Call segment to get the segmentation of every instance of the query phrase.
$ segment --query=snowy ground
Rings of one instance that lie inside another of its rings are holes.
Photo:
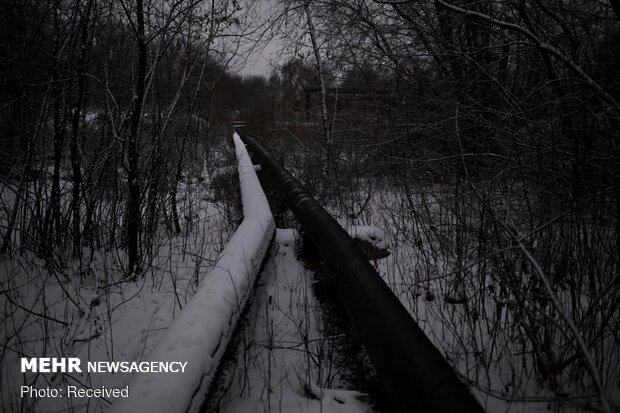
[[[278,229],[275,241],[255,292],[243,331],[239,334],[235,358],[227,362],[215,399],[206,411],[237,412],[345,412],[359,413],[372,411],[368,405],[361,401],[366,398],[358,392],[340,388],[342,381],[340,368],[334,357],[329,338],[324,335],[323,323],[320,306],[312,291],[313,275],[298,259],[296,255],[300,241],[298,231],[291,229]]]
[[[186,239],[177,236],[161,249],[161,255],[152,269],[135,282],[124,282],[102,285],[105,281],[97,280],[90,285],[56,279],[43,273],[35,278],[19,277],[27,273],[5,268],[2,274],[14,274],[18,276],[3,280],[3,290],[8,285],[18,289],[39,291],[36,295],[24,290],[17,304],[24,309],[23,313],[16,310],[4,324],[5,343],[2,374],[3,406],[12,406],[8,411],[30,410],[26,403],[32,399],[20,399],[16,388],[23,384],[44,387],[72,385],[118,387],[124,386],[127,376],[119,374],[105,374],[25,375],[18,374],[19,356],[80,357],[83,366],[88,361],[126,361],[141,360],[151,349],[195,291],[196,283],[206,272],[218,253],[208,245],[185,245]],[[82,411],[82,407],[89,411],[96,411],[110,402],[103,399],[84,399],[84,407],[77,400],[54,398],[42,398],[36,401],[35,411]],[[94,270],[115,279],[116,268],[103,256],[99,265],[93,264]],[[48,314],[60,322],[40,320],[33,312]],[[11,351],[14,345],[20,352]],[[65,297],[71,295],[75,303]],[[28,273],[36,270],[30,267]],[[15,390],[7,391],[12,386]]]

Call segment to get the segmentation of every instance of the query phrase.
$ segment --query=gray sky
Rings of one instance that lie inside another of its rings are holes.
[[[262,44],[257,46],[248,57],[244,66],[240,69],[239,73],[244,76],[251,75],[259,75],[268,76],[272,69],[270,62],[276,62],[279,60],[277,54],[281,50],[280,43],[277,39],[262,38]],[[253,18],[255,24],[261,25],[266,23],[273,11],[272,0],[258,0],[252,5],[256,7]]]
[[[275,41],[270,41],[268,45],[263,49],[259,49],[250,55],[245,66],[238,72],[244,76],[251,75],[262,75],[267,77],[271,71],[272,67],[269,62],[272,61],[278,61],[277,52],[277,47],[274,45]]]

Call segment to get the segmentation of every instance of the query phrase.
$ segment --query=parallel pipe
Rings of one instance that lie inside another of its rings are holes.
[[[459,412],[485,412],[442,355],[431,342],[373,267],[355,245],[350,236],[325,209],[303,189],[302,185],[272,156],[254,138],[242,136],[243,141],[279,190],[321,258],[342,305],[346,311],[355,331],[366,350],[384,385],[387,397],[396,412],[421,412],[452,413]]]

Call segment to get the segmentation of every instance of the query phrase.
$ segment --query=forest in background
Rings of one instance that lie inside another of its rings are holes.
[[[40,2],[21,0],[0,4],[0,179],[2,183],[0,253],[15,260],[23,250],[31,251],[59,271],[96,249],[119,249],[127,253],[120,262],[128,279],[141,274],[157,251],[157,236],[179,234],[184,218],[175,202],[179,184],[186,177],[199,174],[211,151],[230,135],[233,122],[243,121],[246,132],[260,135],[311,190],[354,223],[362,222],[380,188],[391,187],[395,209],[383,211],[403,241],[415,249],[421,264],[419,279],[431,279],[441,273],[446,280],[446,298],[461,306],[463,321],[474,333],[461,347],[484,367],[509,357],[523,359],[506,365],[506,389],[499,397],[528,399],[524,376],[534,374],[549,398],[571,400],[584,408],[607,411],[617,408],[620,371],[620,274],[620,2],[616,0],[436,0],[272,1],[268,16],[237,0],[157,0],[52,0]],[[283,38],[287,56],[268,77],[236,75],[233,62],[244,45],[268,36]],[[495,340],[490,350],[475,339],[479,319]],[[478,373],[467,378],[472,384],[496,392]],[[447,257],[441,269],[432,267],[438,256]]]

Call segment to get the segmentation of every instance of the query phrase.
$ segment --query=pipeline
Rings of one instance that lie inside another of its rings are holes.
[[[242,139],[254,157],[284,197],[288,207],[292,210],[306,235],[318,253],[330,277],[330,281],[358,336],[365,348],[385,388],[386,396],[396,412],[478,413],[484,410],[439,351],[434,346],[377,272],[355,245],[350,236],[325,209],[303,189],[302,185],[272,156],[255,139],[243,134]]]

